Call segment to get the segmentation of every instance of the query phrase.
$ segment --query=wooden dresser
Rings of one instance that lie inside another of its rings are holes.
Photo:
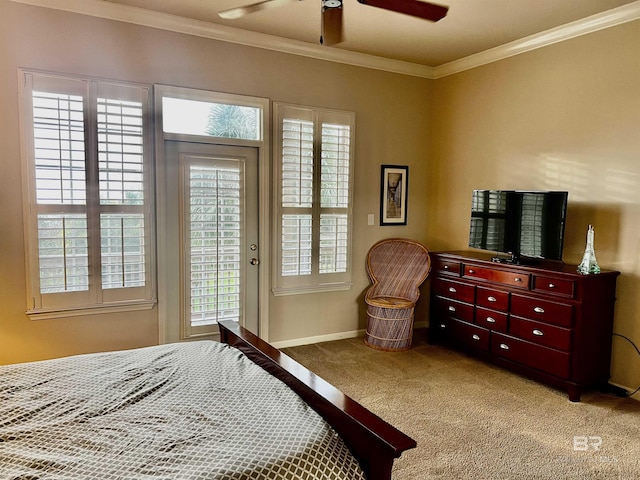
[[[605,271],[596,275],[583,275],[576,272],[577,265],[540,264],[533,267],[492,262],[490,253],[470,252],[432,252],[431,303],[429,338],[431,343],[445,343],[479,355],[485,359],[537,380],[567,390],[570,401],[579,401],[583,390],[605,386],[609,379],[611,347],[617,271]]]

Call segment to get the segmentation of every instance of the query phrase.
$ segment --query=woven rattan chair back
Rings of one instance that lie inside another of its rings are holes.
[[[429,253],[426,247],[417,242],[405,239],[385,239],[372,246],[367,256],[367,271],[373,284],[371,294],[377,296],[385,296],[402,298],[416,302],[419,295],[418,287],[427,279],[431,266]]]
[[[411,240],[394,238],[381,241],[372,246],[367,255],[367,271],[372,283],[365,295],[368,319],[365,343],[374,348],[391,351],[402,350],[410,347],[413,327],[413,311],[420,294],[419,287],[426,280],[431,268],[431,263],[428,249],[419,243]]]

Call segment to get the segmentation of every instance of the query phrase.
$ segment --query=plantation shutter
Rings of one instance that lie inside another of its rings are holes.
[[[31,101],[33,157],[35,184],[38,262],[39,291],[43,294],[70,292],[85,292],[89,290],[87,209],[84,102],[82,85],[75,82],[57,82],[48,89],[33,89]]]
[[[144,149],[143,106],[142,102],[117,98],[114,93],[103,87],[99,89],[97,103],[98,153],[100,212],[102,287],[107,289],[144,286],[146,281],[144,207],[145,203],[144,172]]]
[[[149,89],[144,87],[25,72],[22,93],[24,112],[24,134],[26,139],[25,166],[30,206],[26,220],[29,279],[30,313],[46,315],[72,308],[75,312],[116,303],[122,308],[126,302],[152,301],[150,239],[150,177],[148,169],[150,146],[150,127],[148,120]]]
[[[244,177],[244,164],[238,160],[185,157],[182,161],[183,217],[189,219],[183,223],[184,260],[185,268],[181,270],[187,273],[185,297],[189,304],[184,305],[187,322],[187,336],[205,332],[205,326],[215,324],[221,320],[239,321],[242,316],[241,284],[243,272],[241,258],[241,250],[243,233],[244,203],[243,181]]]
[[[314,125],[312,120],[285,118],[282,121],[282,192],[281,198],[282,212],[282,258],[281,267],[283,276],[311,275],[312,247],[313,166],[314,148]]]
[[[319,247],[320,265],[319,270],[321,274],[347,272],[348,232],[348,213],[350,197],[349,185],[350,175],[350,125],[323,123],[322,128],[321,175],[321,186],[320,243]]]
[[[279,201],[278,229],[278,272],[275,279],[274,293],[279,294],[350,288],[350,277],[351,207],[353,176],[353,151],[351,143],[355,114],[277,104],[275,112],[278,131],[276,150],[277,166],[277,189]]]

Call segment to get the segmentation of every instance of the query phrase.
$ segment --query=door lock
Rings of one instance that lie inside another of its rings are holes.
[[[256,258],[251,258],[250,263],[251,265],[255,265],[254,266],[259,264],[259,260]]]

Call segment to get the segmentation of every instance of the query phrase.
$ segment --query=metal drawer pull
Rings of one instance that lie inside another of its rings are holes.
[[[480,338],[477,334],[473,334],[472,337],[473,340],[478,341],[480,340]]]
[[[541,307],[534,307],[534,312],[539,313],[541,314],[545,312],[545,310]]]
[[[555,284],[551,283],[550,282],[548,286],[551,290],[552,289],[556,288]]]
[[[456,310],[457,309],[453,306],[449,306],[448,309],[451,312],[455,312]]]
[[[507,344],[501,343],[500,343],[499,347],[504,350],[509,350],[510,348]]]
[[[472,269],[470,269],[467,271],[471,274],[475,273],[476,272]]]
[[[451,293],[457,293],[457,290],[453,287],[449,287],[448,291]]]
[[[522,279],[519,277],[515,277],[515,282],[522,282]]]
[[[498,300],[495,297],[491,296],[490,296],[486,299],[490,302],[495,302]]]
[[[535,329],[531,332],[535,335],[538,336],[543,336],[544,334],[541,330],[537,329]]]
[[[446,328],[446,324],[442,323],[441,322],[440,327],[441,329],[445,329]]]
[[[492,317],[487,317],[486,320],[489,323],[496,323],[496,320]]]
[[[443,268],[444,270],[448,270],[450,267],[448,265],[444,265]]]

